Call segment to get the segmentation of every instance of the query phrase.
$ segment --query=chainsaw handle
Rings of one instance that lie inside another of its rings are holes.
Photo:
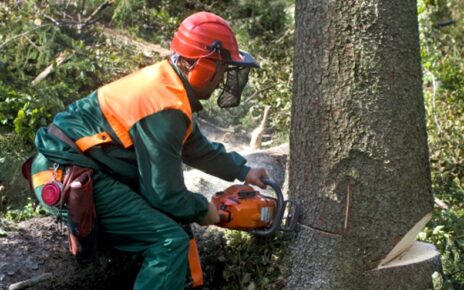
[[[230,212],[222,210],[223,209],[218,209],[218,214],[220,218],[220,222],[229,222],[230,220]]]
[[[276,232],[277,229],[279,229],[284,213],[285,209],[285,203],[284,199],[283,194],[280,188],[276,183],[269,179],[264,179],[263,182],[264,184],[268,185],[275,191],[277,199],[276,210],[271,226],[265,229],[258,229],[250,231],[250,233],[260,236],[267,236],[272,234]]]

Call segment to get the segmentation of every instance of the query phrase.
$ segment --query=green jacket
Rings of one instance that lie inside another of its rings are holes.
[[[179,222],[188,223],[200,220],[206,214],[208,207],[208,201],[203,195],[189,191],[184,184],[182,163],[198,169],[217,177],[230,181],[238,179],[243,181],[250,168],[245,165],[246,160],[236,152],[227,153],[222,144],[209,142],[201,132],[197,125],[193,124],[193,131],[183,143],[184,138],[191,121],[182,111],[173,109],[163,110],[147,116],[135,123],[129,131],[133,145],[128,148],[124,148],[101,111],[98,98],[98,90],[88,96],[77,101],[69,106],[66,111],[59,113],[54,117],[53,122],[59,128],[72,140],[76,140],[83,136],[90,136],[98,132],[105,131],[111,136],[112,142],[98,145],[91,148],[85,152],[85,156],[77,152],[53,135],[49,134],[45,128],[39,129],[35,140],[37,149],[50,160],[64,165],[72,164],[104,171],[114,178],[127,184],[135,191],[143,194],[151,206],[167,214]],[[188,94],[191,110],[195,112],[202,109],[186,80],[180,77]]]

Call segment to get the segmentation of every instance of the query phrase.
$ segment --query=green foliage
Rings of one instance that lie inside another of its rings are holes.
[[[17,113],[24,105],[23,99],[27,99],[27,96],[23,96],[16,91],[3,85],[3,82],[0,82],[0,124],[8,129],[14,128],[14,121],[17,115]]]
[[[40,106],[35,106],[30,103],[32,102],[26,102],[24,106],[19,110],[16,118],[14,121],[15,128],[15,132],[20,136],[22,136],[28,140],[32,140],[34,138],[36,129],[47,125],[47,119],[50,119],[51,115],[47,111],[46,107]]]
[[[284,270],[281,264],[285,254],[286,246],[293,235],[289,234],[279,233],[272,237],[255,237],[241,231],[227,231],[226,236],[227,243],[225,251],[229,254],[226,258],[224,273],[224,290],[247,289],[251,290],[256,289],[264,289],[268,290],[277,289],[281,289],[285,284]]]
[[[23,208],[19,209],[12,209],[7,211],[5,215],[6,220],[18,222],[30,219],[34,217],[36,217],[43,216],[47,214],[46,210],[39,204],[37,205],[35,201],[31,200],[33,199],[28,197],[26,205]]]
[[[0,148],[1,152],[0,159],[0,214],[6,211],[7,209],[15,207],[19,208],[23,206],[27,198],[30,194],[28,186],[21,173],[21,165],[29,156],[32,149],[30,145],[25,145],[22,139],[15,134],[11,133],[0,134]]]
[[[448,209],[435,212],[432,221],[428,226],[419,236],[420,239],[430,242],[436,245],[441,254],[442,264],[445,276],[443,287],[444,290],[455,289],[463,289],[464,283],[464,264],[462,255],[464,252],[464,209],[453,207]]]
[[[112,18],[116,25],[129,31],[134,35],[141,37],[149,41],[167,46],[167,40],[171,38],[178,25],[183,17],[180,13],[185,12],[183,1],[154,1],[132,0],[120,0],[115,7]]]
[[[80,31],[75,23],[57,17],[66,12],[71,14],[84,11],[99,4],[92,2],[82,6],[85,1],[75,1],[65,8],[60,5],[44,5],[41,1],[30,1],[24,4],[8,5],[0,4],[0,91],[0,130],[8,132],[14,131],[27,142],[32,142],[35,131],[40,127],[45,126],[51,121],[52,116],[76,99],[86,95],[99,86],[152,61],[139,53],[134,53],[133,48],[113,41],[94,26],[88,26],[87,30]],[[44,79],[33,85],[33,80],[49,66],[53,66],[53,71]],[[64,58],[63,64],[57,65],[60,57]],[[56,24],[48,18],[62,23]]]
[[[464,65],[462,61],[464,37],[463,18],[464,1],[460,0],[445,1],[441,0],[434,1],[420,1],[418,7],[420,15],[421,51],[424,70],[424,93],[427,111],[427,122],[429,137],[430,156],[434,196],[444,203],[434,214],[432,220],[420,236],[421,239],[434,243],[440,251],[444,272],[442,289],[464,289],[464,146],[464,83]]]
[[[7,237],[7,232],[15,229],[15,224],[11,222],[6,219],[1,217],[1,214],[0,216],[0,237]]]
[[[78,98],[84,96],[104,83],[150,62],[140,54],[134,54],[131,49],[109,38],[93,25],[83,30],[77,29],[77,19],[84,19],[104,1],[88,1],[80,0],[68,1],[67,6],[55,1],[48,5],[40,1],[30,0],[22,4],[0,5],[0,95],[0,123],[3,130],[14,131],[26,141],[31,142],[36,129],[49,123],[53,115]],[[244,107],[221,112],[214,104],[204,115],[209,118],[218,120],[220,125],[226,127],[230,124],[241,124],[248,129],[256,125],[264,105],[272,104],[271,126],[287,134],[289,120],[292,73],[293,12],[285,0],[262,1],[240,1],[239,6],[233,1],[176,1],[120,0],[100,14],[100,19],[110,25],[114,24],[130,35],[167,46],[180,21],[188,15],[199,10],[218,12],[232,24],[242,49],[252,51],[263,67],[252,74],[249,87],[244,94]],[[53,72],[35,86],[30,84],[47,66],[55,64]],[[60,66],[56,61],[63,52],[68,56]],[[269,45],[276,49],[269,50]]]

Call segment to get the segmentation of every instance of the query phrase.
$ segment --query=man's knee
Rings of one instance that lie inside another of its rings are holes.
[[[170,250],[182,252],[188,252],[189,242],[189,237],[185,231],[181,228],[179,228],[179,230],[175,232],[172,236],[166,239],[166,244],[165,244]]]

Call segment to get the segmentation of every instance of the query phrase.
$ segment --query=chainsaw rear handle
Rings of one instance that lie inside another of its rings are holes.
[[[281,190],[279,186],[274,182],[269,179],[263,179],[263,183],[270,186],[274,190],[276,194],[276,210],[271,226],[265,229],[261,229],[251,230],[250,233],[255,235],[262,236],[267,236],[272,234],[276,232],[280,227],[284,213],[285,209],[285,203],[283,195]]]
[[[218,214],[220,218],[220,221],[224,221],[229,222],[231,217],[230,214],[230,212],[220,209],[218,209]]]

